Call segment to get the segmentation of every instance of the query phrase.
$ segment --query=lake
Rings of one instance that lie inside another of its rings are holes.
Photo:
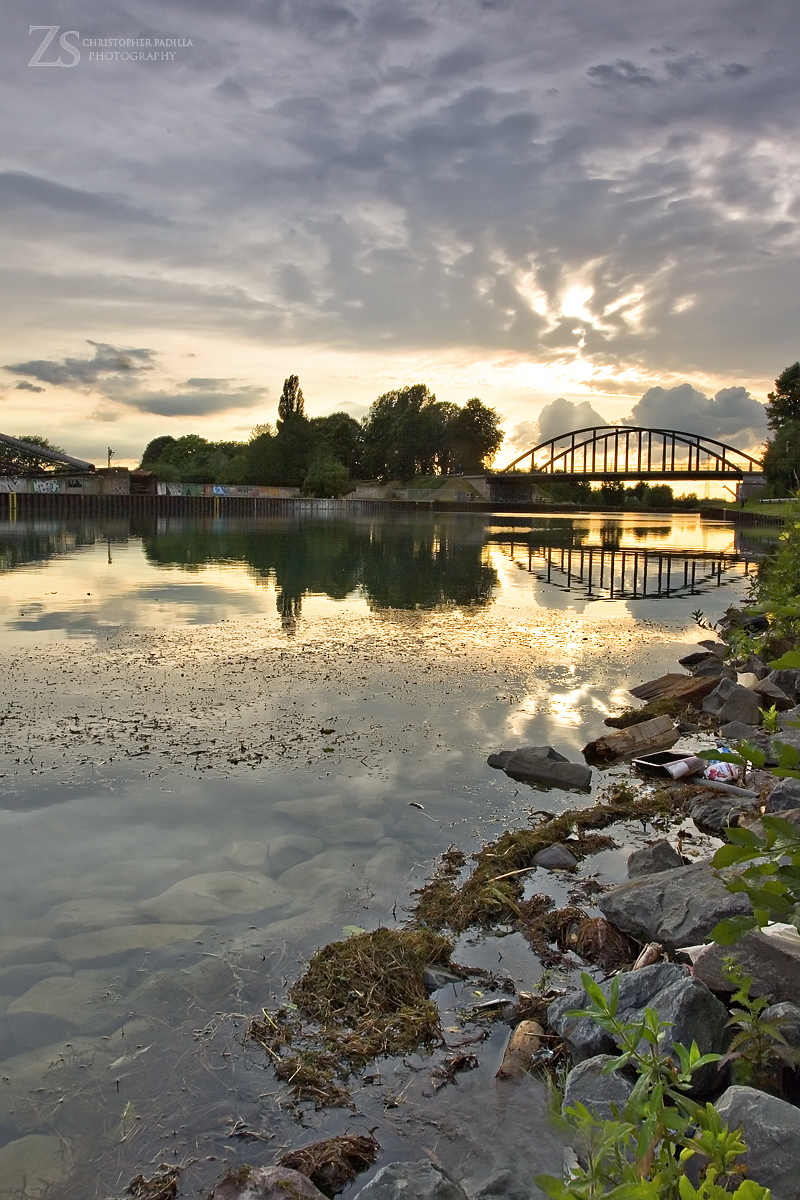
[[[131,1176],[164,1162],[184,1164],[179,1196],[201,1195],[230,1164],[272,1162],[276,1151],[342,1131],[376,1130],[385,1161],[431,1155],[458,1176],[477,1180],[505,1164],[521,1178],[559,1168],[561,1149],[547,1122],[545,1090],[532,1079],[506,1091],[491,1085],[508,1030],[499,1025],[479,1048],[480,1066],[438,1092],[430,1086],[431,1059],[387,1060],[374,1081],[355,1086],[354,1109],[292,1112],[263,1052],[244,1043],[247,1020],[278,1001],[310,952],[351,925],[367,929],[402,920],[413,892],[429,875],[436,855],[453,843],[468,851],[529,819],[531,812],[587,804],[587,798],[522,786],[486,766],[486,755],[502,747],[549,743],[571,759],[604,730],[603,719],[628,704],[627,688],[666,671],[699,635],[693,610],[713,620],[746,589],[746,574],[763,550],[726,524],[702,523],[696,515],[426,515],[394,518],[25,522],[0,525],[0,619],[4,689],[0,751],[0,1176],[47,1179],[64,1200],[121,1196]],[[462,938],[456,959],[509,974],[519,988],[536,986],[542,968],[521,938]],[[618,878],[642,828],[630,830],[583,868]],[[565,901],[570,884],[537,870],[536,888]],[[440,998],[446,1014],[470,1000],[454,990]],[[614,774],[595,771],[595,796]]]

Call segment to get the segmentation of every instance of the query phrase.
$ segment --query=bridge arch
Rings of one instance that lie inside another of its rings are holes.
[[[621,481],[663,479],[742,479],[745,475],[762,472],[762,464],[758,459],[726,443],[694,433],[656,428],[602,425],[567,432],[540,443],[521,454],[499,473],[514,472],[526,459],[530,459],[529,471],[534,475],[567,476],[574,480]]]

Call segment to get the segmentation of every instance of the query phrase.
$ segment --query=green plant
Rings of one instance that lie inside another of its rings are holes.
[[[777,707],[773,704],[769,709],[758,708],[762,718],[762,727],[767,733],[772,734],[779,732],[778,713]]]
[[[592,1004],[568,1015],[591,1018],[614,1037],[623,1052],[604,1067],[605,1072],[634,1068],[639,1076],[622,1113],[615,1111],[612,1120],[601,1120],[580,1103],[566,1109],[566,1129],[578,1152],[578,1161],[565,1181],[546,1175],[536,1176],[535,1183],[553,1200],[688,1200],[719,1200],[730,1195],[744,1168],[735,1162],[747,1149],[738,1132],[729,1131],[712,1105],[700,1106],[686,1095],[696,1070],[721,1058],[717,1054],[701,1055],[695,1042],[689,1050],[675,1042],[670,1053],[662,1046],[670,1024],[661,1021],[654,1009],[646,1009],[643,1018],[630,1023],[617,1017],[620,976],[614,978],[607,998],[593,978],[584,972],[581,979]],[[685,1163],[696,1154],[707,1161],[697,1190],[685,1178]],[[740,1183],[734,1194],[741,1200],[768,1200],[768,1191],[750,1182]]]
[[[734,1062],[734,1082],[748,1084],[779,1064],[796,1065],[799,1055],[787,1042],[777,1022],[765,1019],[764,1013],[771,1003],[767,997],[751,997],[752,977],[745,974],[734,958],[729,955],[724,959],[726,975],[737,987],[731,999],[732,1007],[728,1026],[735,1030],[727,1053],[722,1062]]]
[[[726,832],[729,842],[717,851],[711,862],[715,868],[740,868],[723,879],[726,887],[731,893],[744,893],[750,898],[752,914],[725,918],[712,930],[712,938],[721,945],[735,944],[749,929],[762,927],[772,920],[777,920],[800,928],[800,831],[780,816],[766,814],[760,819],[764,832],[763,837],[746,828],[728,828]]]

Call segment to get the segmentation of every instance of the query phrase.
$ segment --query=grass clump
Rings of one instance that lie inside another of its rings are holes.
[[[624,729],[664,715],[668,716],[676,720],[696,721],[700,715],[697,709],[689,705],[683,699],[676,697],[664,696],[651,701],[641,708],[627,708],[617,715],[605,718],[604,725],[618,729]]]
[[[318,1106],[349,1103],[348,1092],[335,1081],[344,1080],[382,1054],[406,1054],[442,1042],[438,1008],[430,1000],[422,977],[426,966],[454,967],[450,960],[453,944],[447,937],[428,928],[403,930],[380,929],[328,944],[315,952],[302,975],[289,990],[288,1003],[272,1015],[266,1011],[249,1025],[248,1040],[261,1046],[276,1059],[276,1075],[289,1084],[291,1097],[296,1101],[311,1100]]]
[[[448,928],[458,934],[471,927],[490,928],[499,923],[512,923],[521,928],[526,924],[523,896],[526,873],[534,867],[533,859],[538,852],[553,844],[563,842],[572,832],[578,835],[569,841],[569,849],[578,859],[614,843],[591,832],[629,818],[645,820],[671,812],[674,807],[674,798],[662,790],[637,795],[621,785],[606,796],[606,800],[589,808],[568,811],[545,819],[533,828],[504,832],[498,840],[483,847],[473,858],[476,865],[463,884],[458,881],[466,859],[451,849],[440,863],[430,882],[416,892],[417,900],[413,914],[415,922],[433,929]]]

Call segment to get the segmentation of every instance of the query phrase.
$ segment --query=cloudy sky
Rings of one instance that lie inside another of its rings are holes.
[[[777,372],[800,356],[797,316],[800,149],[797,142],[800,11],[795,0],[595,0],[158,0],[33,0],[25,5],[5,2],[0,76],[3,133],[0,150],[2,432],[46,434],[75,453],[102,462],[108,445],[132,465],[147,440],[163,432],[245,437],[253,424],[273,419],[283,377],[298,372],[312,415],[342,407],[358,416],[387,388],[423,380],[447,401],[477,395],[500,410],[510,437],[501,458],[546,426],[623,420],[688,428],[754,447],[764,435],[762,404]],[[133,39],[137,47],[91,46],[100,40]]]

